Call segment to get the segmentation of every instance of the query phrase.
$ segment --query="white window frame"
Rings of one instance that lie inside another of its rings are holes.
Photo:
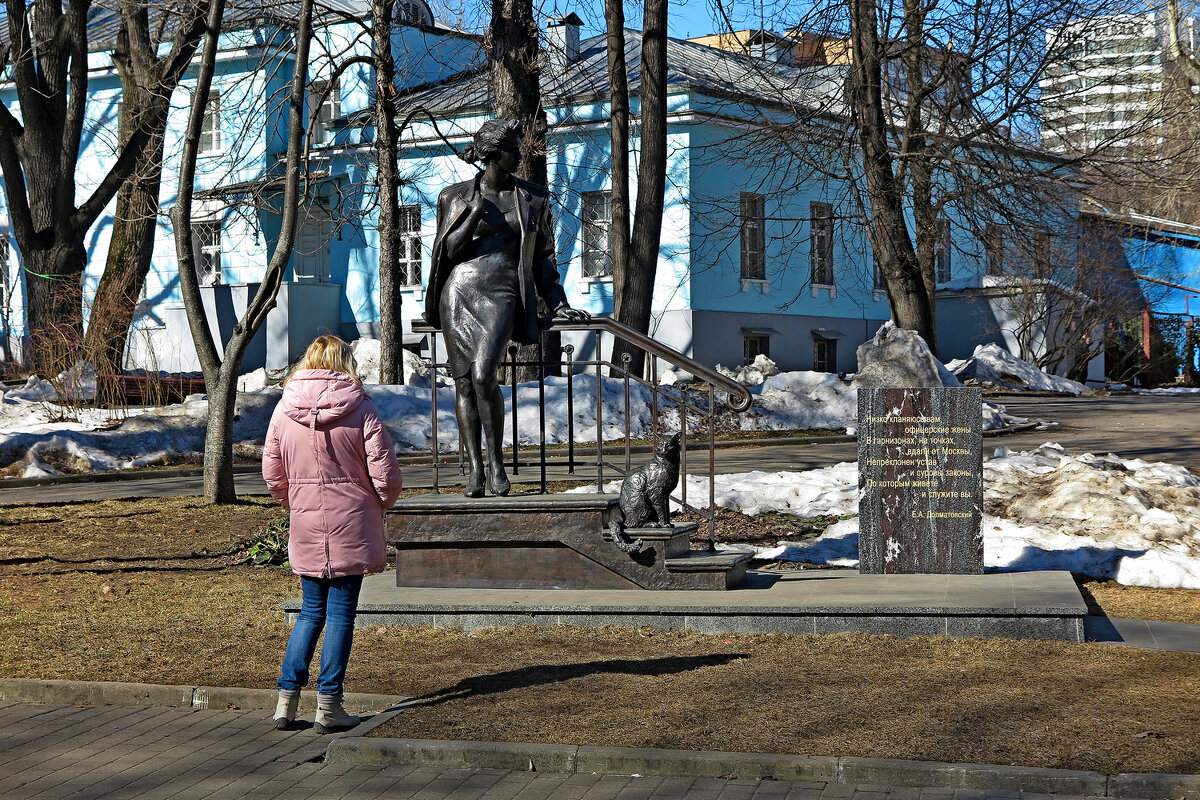
[[[740,196],[740,277],[743,282],[766,282],[765,196],[756,193],[742,192]]]
[[[312,144],[325,144],[331,141],[334,133],[332,124],[340,115],[340,85],[338,79],[331,81],[317,81],[313,83],[307,96],[309,100],[308,112],[312,131],[311,140]],[[311,106],[322,94],[321,101],[314,114]]]
[[[609,236],[612,222],[612,196],[611,191],[582,192],[580,206],[581,228],[582,278],[589,281],[607,281],[613,278],[612,256]]]
[[[223,145],[221,130],[221,92],[216,89],[211,89],[208,96],[200,134],[198,154],[203,155],[210,155],[222,153]]]
[[[220,219],[215,217],[196,219],[192,220],[192,232],[195,268],[200,286],[215,286],[223,283],[223,274],[221,252],[222,224]],[[210,231],[213,235],[208,238],[203,234]]]
[[[811,282],[814,287],[831,287],[836,286],[833,259],[834,227],[833,209],[831,204],[820,202],[810,202],[810,272]]]
[[[417,205],[405,205],[400,207],[400,225],[398,261],[398,270],[401,286],[409,287],[420,286],[422,282],[422,270],[421,207]]]

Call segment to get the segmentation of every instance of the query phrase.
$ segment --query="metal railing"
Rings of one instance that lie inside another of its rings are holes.
[[[604,493],[605,473],[624,477],[633,467],[631,441],[631,388],[638,384],[650,392],[650,445],[657,440],[666,413],[674,410],[681,439],[678,495],[672,497],[680,506],[707,521],[710,550],[715,548],[715,441],[722,405],[735,415],[746,412],[753,400],[744,386],[660,342],[610,318],[598,317],[583,321],[541,320],[543,331],[594,333],[593,358],[575,359],[575,347],[569,343],[550,359],[539,341],[535,360],[517,361],[517,347],[511,347],[500,372],[509,378],[510,394],[506,423],[511,426],[512,448],[505,461],[513,476],[520,476],[522,468],[537,468],[540,491],[547,492],[547,466],[566,466],[568,475],[575,475],[577,467],[594,467],[597,492]],[[412,332],[427,334],[430,342],[431,408],[433,492],[441,491],[441,471],[447,467],[456,468],[461,476],[465,470],[461,437],[456,457],[444,458],[439,443],[436,369],[449,366],[439,359],[439,331],[421,320],[413,324]],[[561,373],[566,376],[567,436],[564,454],[560,445],[549,453],[546,432],[546,376]],[[708,503],[706,509],[688,503],[687,478],[689,428],[705,437],[708,457]],[[536,369],[539,429],[534,443],[522,446],[518,409],[518,372],[522,368]],[[623,463],[605,457],[621,454],[622,448],[604,445],[604,386],[606,380],[620,382],[623,388]],[[592,374],[595,379],[594,398],[581,398],[582,402],[594,402],[596,440],[594,449],[576,441],[575,422],[576,392],[574,375]],[[614,349],[605,346],[604,335],[641,349],[648,357],[647,377],[630,374],[628,353],[619,366],[601,355]],[[689,383],[660,383],[660,361],[669,369],[687,372],[694,378]]]

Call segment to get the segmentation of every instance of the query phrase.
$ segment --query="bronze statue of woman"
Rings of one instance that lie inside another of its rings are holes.
[[[547,188],[514,177],[520,158],[521,141],[520,124],[514,120],[495,120],[484,123],[474,137],[474,146],[461,155],[468,162],[482,161],[485,169],[474,178],[442,190],[437,205],[437,230],[425,303],[425,320],[443,331],[451,373],[456,385],[456,416],[470,465],[470,477],[463,493],[470,498],[484,495],[485,475],[481,438],[486,441],[486,483],[492,494],[504,496],[511,490],[502,455],[504,405],[497,372],[510,339],[527,345],[538,341],[537,296],[541,296],[557,318],[574,320],[587,319],[589,313],[569,307],[556,268]]]

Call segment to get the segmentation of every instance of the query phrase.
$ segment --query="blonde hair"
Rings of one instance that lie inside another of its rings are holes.
[[[341,338],[331,335],[320,335],[309,346],[304,357],[298,366],[296,370],[311,369],[322,369],[345,373],[356,383],[361,386],[361,382],[355,374],[355,363],[351,347]]]

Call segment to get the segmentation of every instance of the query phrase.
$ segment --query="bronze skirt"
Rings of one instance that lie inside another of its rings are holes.
[[[520,308],[520,292],[516,252],[487,253],[454,266],[441,292],[439,310],[452,378],[461,378],[469,375],[494,376],[504,358]],[[478,365],[477,372],[472,370],[472,365]]]

